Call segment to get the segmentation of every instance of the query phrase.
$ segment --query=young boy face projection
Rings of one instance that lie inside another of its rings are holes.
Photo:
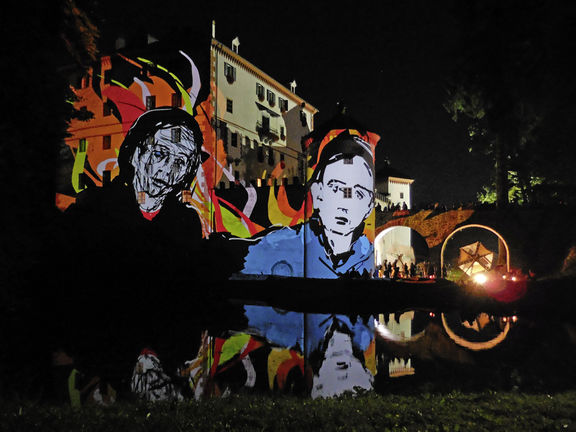
[[[326,230],[335,235],[349,236],[361,225],[371,212],[373,203],[373,173],[367,162],[359,156],[341,158],[326,166],[322,177],[311,185],[311,190],[314,202],[314,208],[318,210],[318,214]]]
[[[324,278],[336,278],[348,274],[373,274],[373,247],[370,238],[365,231],[365,224],[373,209],[374,195],[374,158],[372,144],[346,130],[330,140],[323,141],[310,152],[311,174],[308,184],[313,211],[307,220],[300,224],[273,230],[257,240],[249,247],[242,272],[246,274],[271,274],[285,276]]]

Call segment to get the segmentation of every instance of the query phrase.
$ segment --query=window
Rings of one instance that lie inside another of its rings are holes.
[[[264,88],[262,84],[256,83],[256,94],[259,100],[264,100]]]
[[[343,194],[343,198],[352,198],[352,188],[350,187],[343,187],[342,190]]]
[[[106,100],[103,105],[103,116],[107,116],[111,115],[111,106],[109,100]]]
[[[106,135],[104,136],[103,137],[103,142],[102,146],[103,150],[107,150],[111,148],[111,137],[110,135]]]
[[[352,161],[352,157],[344,157],[343,162],[345,164],[350,164],[350,166],[353,162]]]
[[[404,197],[404,193],[402,192],[400,192],[400,199],[403,199]]]
[[[139,204],[144,204],[146,200],[146,192],[142,191],[138,191],[137,194],[137,200]]]
[[[271,166],[273,166],[275,162],[274,154],[273,151],[272,147],[269,147],[268,150],[268,164]]]
[[[224,148],[227,152],[228,140],[228,130],[227,125],[225,122],[221,122],[220,125],[220,139],[222,140]]]
[[[181,129],[179,128],[172,128],[171,131],[171,141],[175,143],[177,143],[181,141]]]
[[[173,93],[171,99],[171,106],[174,107],[181,107],[182,103],[182,95],[179,93]]]
[[[236,70],[233,66],[228,63],[224,63],[224,74],[227,79],[228,83],[233,83],[235,81],[236,77]]]
[[[247,135],[245,138],[245,145],[246,147],[250,147],[251,143],[250,139]]]
[[[238,145],[238,134],[239,133],[235,132],[231,134],[231,146],[233,147],[237,147]]]
[[[262,146],[258,146],[257,154],[257,158],[259,162],[263,162],[264,160],[264,153],[263,148]]]
[[[288,111],[288,101],[285,99],[279,97],[279,106],[282,112],[284,112]]]
[[[146,110],[151,110],[155,108],[156,106],[156,97],[152,95],[148,96],[146,96]]]
[[[300,111],[300,120],[302,124],[302,126],[307,126],[307,117],[305,112],[304,111]]]
[[[263,116],[262,119],[262,129],[264,132],[268,132],[270,129],[270,118]]]
[[[280,129],[280,137],[283,141],[284,140],[286,139],[285,130],[284,126],[281,126]]]
[[[276,97],[274,93],[272,91],[268,90],[267,91],[267,100],[270,105],[273,106],[275,105],[275,101]]]
[[[233,113],[233,101],[231,99],[227,99],[226,102],[226,111],[229,113]]]
[[[87,148],[87,142],[85,138],[79,140],[78,152],[86,152]]]

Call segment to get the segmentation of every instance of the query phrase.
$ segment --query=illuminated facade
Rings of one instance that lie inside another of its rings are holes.
[[[314,116],[317,111],[314,107],[295,94],[296,83],[292,82],[287,88],[239,55],[239,42],[237,37],[230,48],[212,38],[210,56],[210,74],[212,97],[217,136],[224,144],[227,155],[226,163],[232,176],[222,179],[222,186],[227,186],[233,181],[244,184],[250,182],[267,184],[270,180],[284,184],[303,181],[305,174],[302,146],[302,138],[314,129]],[[279,163],[283,171],[275,170]]]
[[[377,207],[383,210],[396,209],[412,209],[412,204],[411,184],[415,181],[402,173],[387,166],[376,173],[376,203]]]

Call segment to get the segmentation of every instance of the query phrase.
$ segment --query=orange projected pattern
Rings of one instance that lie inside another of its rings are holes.
[[[194,107],[188,89],[184,89],[182,82],[176,75],[163,67],[143,58],[133,59],[120,55],[115,59],[133,68],[133,76],[128,83],[106,78],[114,66],[111,58],[103,58],[100,70],[92,70],[90,76],[81,88],[74,90],[78,100],[75,104],[78,109],[83,108],[94,114],[89,121],[72,120],[66,144],[74,161],[70,180],[74,193],[56,194],[56,206],[63,211],[75,201],[76,195],[90,183],[97,187],[103,186],[106,180],[113,180],[119,173],[117,156],[124,139],[133,123],[147,110],[147,102],[153,101],[152,107],[172,106],[174,93],[180,94],[180,108],[192,114],[200,127],[204,141],[203,149],[209,156],[200,167],[189,193],[183,195],[183,200],[187,206],[194,208],[200,216],[204,237],[213,231],[230,233],[238,237],[250,237],[264,230],[265,226],[254,221],[233,203],[217,195],[215,187],[225,176],[229,176],[227,165],[227,155],[222,139],[216,139],[216,133],[213,126],[214,106],[211,95]],[[280,186],[277,198],[271,186],[267,207],[271,224],[294,225],[305,220],[305,205],[295,209],[289,203],[284,186]],[[271,173],[272,178],[281,178],[285,165],[280,162]]]

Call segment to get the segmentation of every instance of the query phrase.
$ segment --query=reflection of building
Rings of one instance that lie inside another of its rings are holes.
[[[398,207],[401,210],[405,205],[407,209],[411,209],[411,185],[415,181],[402,173],[388,166],[386,166],[376,172],[376,202],[377,208],[384,210]]]
[[[218,138],[222,139],[227,156],[228,169],[233,178],[223,178],[221,182],[226,185],[233,181],[246,182],[274,178],[291,183],[297,178],[299,182],[304,180],[304,160],[302,155],[301,138],[313,129],[313,117],[317,110],[295,94],[296,82],[290,83],[290,89],[285,87],[242,57],[238,54],[239,42],[237,38],[232,42],[232,49],[213,39],[211,45],[210,79],[215,116],[215,122]]]
[[[380,325],[385,326],[392,336],[400,341],[405,342],[411,339],[412,335],[412,322],[414,318],[414,311],[403,312],[397,319],[395,314],[379,314],[378,319]],[[388,373],[390,377],[399,377],[407,375],[412,375],[416,372],[412,366],[410,358],[399,358],[397,357],[390,360],[388,366]]]

